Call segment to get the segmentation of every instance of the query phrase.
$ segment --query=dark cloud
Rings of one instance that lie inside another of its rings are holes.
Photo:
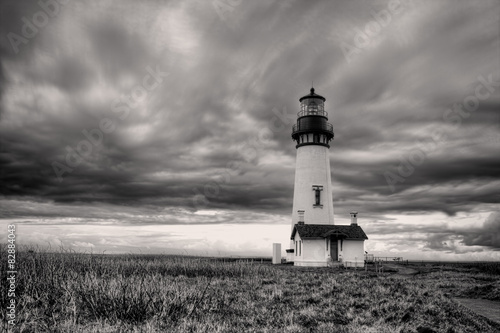
[[[500,214],[497,212],[492,212],[485,220],[481,226],[470,226],[467,228],[458,225],[446,228],[440,228],[440,230],[434,230],[434,233],[429,233],[425,238],[426,248],[432,250],[444,251],[452,253],[483,252],[485,249],[497,251],[500,251]],[[412,232],[416,230],[410,230],[405,231]]]
[[[471,230],[466,233],[462,234],[464,244],[470,246],[485,246],[493,249],[500,252],[500,212],[494,212],[489,215],[484,224],[481,228]]]
[[[452,235],[440,233],[436,233],[438,234],[429,235],[426,240],[426,250],[435,250],[443,252],[451,253],[456,254],[461,254],[475,252],[483,252],[485,248],[477,247],[466,247],[460,246],[461,241],[460,237]]]
[[[341,215],[356,207],[374,222],[386,219],[386,215],[441,212],[453,217],[462,212],[489,211],[500,202],[498,145],[500,138],[500,86],[498,19],[498,2],[452,2],[444,1],[422,5],[407,1],[399,12],[351,58],[347,60],[341,44],[355,45],[356,34],[375,18],[372,13],[389,9],[387,1],[322,1],[315,3],[242,3],[221,14],[210,2],[108,2],[90,5],[77,1],[64,5],[55,17],[15,53],[7,37],[8,32],[22,33],[23,17],[30,19],[41,9],[37,2],[4,1],[0,7],[0,195],[11,204],[44,202],[43,211],[25,213],[2,205],[4,217],[70,218],[72,209],[79,210],[78,218],[85,218],[84,210],[102,204],[88,219],[110,219],[125,206],[133,216],[156,216],[168,207],[179,207],[189,214],[202,207],[232,211],[262,211],[279,216],[290,214],[296,148],[289,134],[299,107],[298,98],[307,93],[313,80],[318,92],[327,98],[326,106],[336,134],[331,149],[335,213]],[[111,119],[115,128],[105,134],[76,167],[67,166],[68,148],[81,150],[90,133],[95,133],[104,119]],[[449,109],[475,95],[478,87],[491,74],[493,83],[480,91],[490,93],[471,113],[449,113]],[[475,236],[462,238],[466,245],[496,246],[495,241],[481,238],[482,230]],[[423,161],[401,176],[401,164],[420,156]],[[438,229],[428,247],[436,249],[443,243]],[[59,180],[53,165],[69,167]],[[400,177],[392,186],[387,181],[387,172]],[[153,89],[145,89],[145,83],[159,82]],[[444,134],[440,140],[432,139],[436,130]],[[179,216],[168,223],[184,223]]]

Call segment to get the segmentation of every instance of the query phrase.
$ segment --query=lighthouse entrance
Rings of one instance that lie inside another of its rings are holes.
[[[332,260],[334,261],[338,261],[338,242],[337,238],[330,237],[330,255]]]

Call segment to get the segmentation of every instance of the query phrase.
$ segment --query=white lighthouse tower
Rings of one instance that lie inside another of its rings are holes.
[[[300,222],[304,222],[308,224],[319,224],[334,225],[334,218],[329,153],[330,143],[334,136],[332,124],[328,123],[328,114],[324,108],[325,98],[315,93],[312,87],[309,94],[299,99],[300,105],[297,122],[293,127],[292,137],[296,142],[297,149],[293,205],[292,221],[291,225],[293,230],[294,225]]]

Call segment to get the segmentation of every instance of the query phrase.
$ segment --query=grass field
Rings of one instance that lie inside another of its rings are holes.
[[[410,276],[404,276],[391,271],[377,274],[373,269],[357,271],[327,268],[315,269],[248,261],[157,255],[93,255],[68,252],[46,253],[35,250],[17,252],[16,262],[18,271],[16,285],[17,317],[13,332],[275,332],[496,332],[500,332],[500,326],[460,306],[451,297],[479,297],[500,301],[500,267],[499,263],[475,267],[419,265],[414,267],[420,273]],[[7,285],[2,281],[0,302],[3,310],[7,307]],[[8,260],[5,245],[0,253],[3,267]],[[5,311],[1,311],[3,329],[7,328]],[[2,269],[0,278],[6,282],[6,271]]]

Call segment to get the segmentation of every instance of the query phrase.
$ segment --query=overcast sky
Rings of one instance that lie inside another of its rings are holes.
[[[272,242],[281,242],[284,250],[289,242],[296,148],[290,133],[299,108],[298,98],[308,93],[313,80],[316,92],[324,96],[335,136],[330,152],[336,224],[348,224],[349,210],[359,210],[359,222],[369,237],[364,249],[375,254],[408,258],[463,260],[500,260],[500,3],[496,1],[245,1],[233,0],[197,1],[13,1],[0,3],[0,216],[4,241],[9,223],[17,224],[17,242],[105,253],[138,252],[225,255],[271,255]]]

